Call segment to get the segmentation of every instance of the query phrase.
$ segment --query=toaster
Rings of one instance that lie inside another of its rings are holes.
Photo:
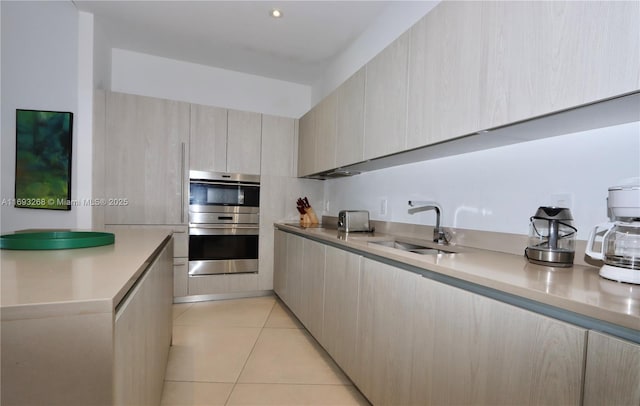
[[[365,210],[340,210],[338,216],[338,230],[346,232],[367,232],[371,231],[369,220],[369,212]]]

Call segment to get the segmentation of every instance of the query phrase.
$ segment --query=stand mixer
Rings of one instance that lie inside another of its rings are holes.
[[[615,221],[597,225],[590,234],[585,254],[594,259],[605,261],[599,272],[601,277],[621,282],[640,284],[640,179],[636,179],[635,184],[609,187],[608,206],[611,219]],[[600,250],[594,250],[595,239],[605,231]]]

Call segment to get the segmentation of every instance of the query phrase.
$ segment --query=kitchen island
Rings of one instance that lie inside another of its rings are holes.
[[[1,292],[2,404],[93,405],[106,405],[130,403],[158,404],[161,396],[163,377],[171,338],[172,276],[172,239],[170,230],[116,230],[114,245],[66,250],[15,251],[5,249],[1,253]]]
[[[411,237],[380,233],[340,233],[334,228],[305,228],[290,224],[276,224],[274,290],[373,404],[638,404],[640,397],[640,303],[638,286],[620,283],[600,278],[596,267],[576,265],[570,268],[550,268],[531,264],[521,255],[460,246],[439,247],[455,252],[423,255],[379,243],[397,241],[428,245],[423,233]]]

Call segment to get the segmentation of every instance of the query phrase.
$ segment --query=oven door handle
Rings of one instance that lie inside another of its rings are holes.
[[[228,224],[214,225],[209,224],[205,225],[199,224],[190,224],[189,231],[189,235],[259,235],[259,226],[255,225],[248,225],[236,224],[232,225]]]
[[[256,187],[260,187],[260,183],[245,183],[234,181],[216,181],[196,180],[190,180],[190,183],[193,184],[215,185],[222,186],[237,186]]]

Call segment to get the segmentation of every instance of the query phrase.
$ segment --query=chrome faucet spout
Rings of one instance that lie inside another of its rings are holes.
[[[447,244],[448,242],[446,235],[444,231],[440,226],[441,211],[440,207],[437,203],[433,202],[421,201],[413,201],[409,200],[408,203],[411,208],[407,211],[411,214],[414,214],[418,212],[430,210],[434,210],[436,213],[436,223],[435,227],[433,231],[433,241],[440,244]]]

